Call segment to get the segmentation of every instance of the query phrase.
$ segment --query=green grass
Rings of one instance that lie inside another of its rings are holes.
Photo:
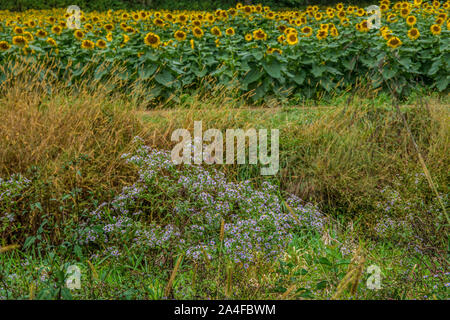
[[[2,276],[1,298],[16,299],[30,299],[30,294],[35,299],[162,299],[171,270],[166,268],[157,268],[150,257],[135,255],[131,252],[119,260],[112,257],[96,259],[58,249],[40,256],[36,256],[19,252],[11,252],[3,255],[0,271]],[[241,272],[238,268],[231,266],[233,271],[231,292],[227,297],[233,299],[279,299],[289,287],[296,288],[286,297],[292,299],[329,299],[346,273],[352,256],[344,254],[338,249],[337,241],[351,241],[351,235],[332,237],[332,242],[326,245],[320,235],[309,234],[297,236],[287,249],[284,258],[267,265],[254,267],[247,272]],[[368,241],[360,243],[366,253],[364,272],[354,297],[346,290],[340,299],[446,299],[449,275],[442,272],[444,266],[440,265],[433,266],[432,261],[427,258],[429,267],[423,262],[423,258],[413,256],[393,243],[376,243]],[[193,265],[183,261],[176,276],[171,297],[177,299],[224,299],[227,280],[227,268],[217,260],[205,265]],[[70,291],[65,286],[61,271],[66,272],[68,265],[78,265],[81,270],[81,289]],[[370,275],[366,271],[369,265],[378,265],[381,270],[381,290],[369,289],[366,283]]]

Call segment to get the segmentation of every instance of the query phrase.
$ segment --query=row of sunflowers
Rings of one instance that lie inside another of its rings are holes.
[[[117,63],[125,67],[116,75],[125,81],[136,81],[149,86],[149,96],[166,98],[179,89],[199,86],[204,77],[210,77],[222,84],[237,82],[242,92],[252,92],[253,99],[271,96],[283,96],[297,94],[310,98],[321,92],[336,92],[348,90],[358,82],[364,82],[375,88],[394,88],[401,94],[407,93],[412,87],[419,85],[442,91],[447,90],[450,79],[449,65],[450,1],[404,1],[392,3],[388,0],[381,0],[375,9],[368,10],[357,6],[346,6],[340,3],[333,7],[309,6],[303,10],[274,11],[263,5],[241,5],[225,10],[219,9],[213,12],[187,11],[128,11],[86,12],[60,9],[18,12],[0,11],[0,82],[12,66],[9,61],[24,59],[35,61],[51,61],[56,71],[54,77],[70,77],[72,83],[81,80],[89,72],[97,81],[108,77]],[[373,18],[378,10],[380,19],[378,29]]]

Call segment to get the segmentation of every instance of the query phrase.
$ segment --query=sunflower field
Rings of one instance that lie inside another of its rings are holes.
[[[123,81],[148,86],[148,94],[152,97],[166,98],[182,89],[199,87],[206,76],[221,84],[237,84],[242,93],[250,93],[255,101],[269,96],[282,97],[292,94],[311,98],[320,93],[343,92],[362,82],[380,90],[395,90],[402,96],[416,86],[441,91],[448,89],[450,78],[449,63],[450,59],[449,44],[450,24],[449,15],[450,1],[437,1],[427,2],[419,0],[392,3],[388,0],[382,0],[378,5],[381,15],[379,28],[373,28],[373,21],[369,19],[375,13],[364,8],[339,4],[333,7],[309,6],[303,10],[274,11],[263,5],[238,5],[227,10],[206,11],[116,11],[98,12],[68,11],[60,9],[46,10],[30,10],[23,12],[0,11],[0,83],[6,78],[5,73],[12,72],[12,62],[19,60],[35,62],[51,63],[53,71],[46,76],[68,80],[71,85],[81,80],[88,73],[99,82],[113,73]],[[118,64],[123,67],[119,73],[113,71]]]

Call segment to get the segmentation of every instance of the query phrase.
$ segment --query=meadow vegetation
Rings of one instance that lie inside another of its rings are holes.
[[[7,298],[273,298],[331,298],[345,275],[357,267],[378,264],[383,271],[383,289],[376,291],[366,288],[367,273],[363,274],[356,292],[344,291],[338,295],[342,298],[445,298],[448,280],[445,216],[425,177],[407,132],[388,96],[380,95],[368,99],[357,93],[303,106],[280,104],[276,107],[247,105],[233,90],[186,95],[176,109],[170,101],[149,111],[141,104],[101,86],[84,85],[76,90],[54,85],[50,93],[44,92],[38,82],[31,88],[26,81],[18,81],[14,86],[2,87],[0,157],[1,169],[2,247],[18,243],[21,248],[2,253],[2,297]],[[163,152],[172,148],[171,133],[176,128],[192,128],[195,119],[203,119],[205,128],[280,128],[280,169],[279,175],[267,179],[259,175],[259,169],[251,165],[216,167],[175,167]],[[443,201],[447,206],[448,184],[448,97],[439,95],[421,96],[401,106]],[[65,286],[66,270],[71,263],[82,267],[82,290],[70,292]],[[266,214],[272,216],[262,230],[251,223],[265,215],[261,205],[271,203]],[[243,246],[261,243],[272,246],[265,257]],[[166,285],[178,257],[183,259],[171,288]],[[238,243],[229,243],[237,233],[248,238]],[[278,218],[289,222],[288,226],[277,225]],[[252,204],[247,208],[240,207],[242,203]]]
[[[22,49],[10,46],[0,68],[0,299],[447,299],[449,286],[448,235],[450,104],[448,91],[438,89],[437,78],[445,75],[443,54],[436,53],[435,60],[442,64],[435,73],[408,78],[408,91],[397,90],[390,86],[409,74],[405,71],[388,77],[381,89],[362,76],[347,80],[353,84],[341,90],[327,90],[318,84],[310,96],[302,94],[306,89],[279,96],[270,91],[263,93],[262,99],[252,99],[258,86],[244,90],[238,73],[224,81],[209,72],[196,80],[196,85],[165,87],[165,95],[158,98],[148,92],[164,84],[154,82],[153,74],[144,82],[138,76],[124,79],[121,73],[136,67],[115,65],[100,78],[95,70],[99,57],[74,47],[73,33],[65,30],[59,50],[79,50],[81,59],[93,59],[75,79],[66,73],[56,56],[29,60]],[[185,128],[192,131],[195,120],[203,120],[203,129],[260,128],[280,130],[280,170],[275,176],[262,176],[257,165],[175,165],[170,160],[171,136],[174,129]],[[81,268],[81,289],[69,290],[66,286],[67,270],[72,264]],[[373,264],[381,269],[381,289],[372,290],[369,269]],[[429,32],[424,40],[448,45],[448,39]],[[399,54],[383,40],[380,44],[388,54]],[[134,46],[145,46],[144,40],[134,32]],[[261,66],[262,77],[269,77],[273,69]],[[189,51],[190,45],[180,41],[180,46]],[[423,25],[432,24],[429,16],[422,21]],[[272,24],[267,33],[280,31]],[[254,21],[263,20],[256,11]],[[263,83],[275,83],[259,77]],[[283,68],[283,77],[290,77]]]

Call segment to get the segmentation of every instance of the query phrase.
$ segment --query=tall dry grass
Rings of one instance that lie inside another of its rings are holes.
[[[108,199],[112,191],[118,191],[134,178],[134,171],[123,162],[121,155],[132,150],[134,136],[146,137],[147,133],[141,122],[133,114],[131,105],[127,105],[104,86],[90,82],[71,87],[62,82],[40,81],[40,73],[17,64],[17,76],[10,74],[0,87],[0,177],[7,178],[14,173],[20,173],[32,180],[32,185],[19,201],[20,211],[17,225],[22,225],[20,232],[14,235],[16,241],[23,241],[27,236],[34,235],[44,220],[50,220],[46,227],[55,228],[54,232],[49,232],[49,237],[55,241],[60,241],[64,238],[63,231],[58,229],[68,221],[75,221],[82,210],[91,210],[95,205],[93,199],[100,201]]]

